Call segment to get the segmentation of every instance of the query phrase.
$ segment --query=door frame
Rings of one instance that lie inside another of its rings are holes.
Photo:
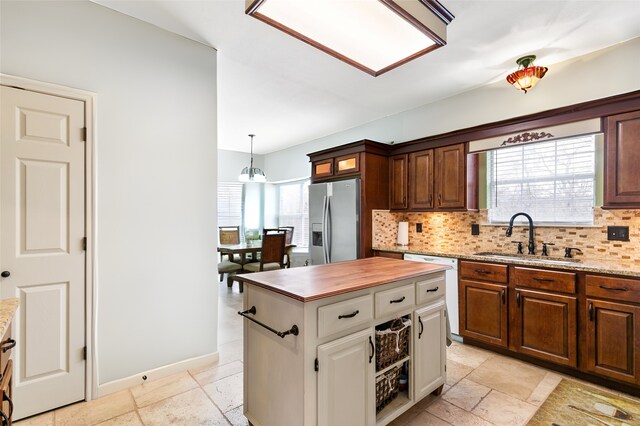
[[[13,87],[39,93],[81,101],[84,103],[86,133],[85,152],[85,235],[87,239],[85,261],[85,343],[87,350],[85,368],[85,399],[88,401],[98,397],[98,390],[96,341],[96,329],[97,325],[96,310],[97,303],[95,290],[97,263],[95,258],[97,237],[96,232],[96,178],[95,173],[97,161],[96,142],[96,117],[97,97],[96,93],[60,85],[0,73],[0,85]]]

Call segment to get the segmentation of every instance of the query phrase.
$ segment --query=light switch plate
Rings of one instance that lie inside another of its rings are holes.
[[[416,232],[418,233],[422,233],[422,223],[416,223]]]

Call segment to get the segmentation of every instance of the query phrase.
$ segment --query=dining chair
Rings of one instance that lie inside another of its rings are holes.
[[[293,249],[290,245],[292,244],[294,231],[294,226],[281,226],[277,229],[281,230],[285,230],[286,234],[286,240],[285,242],[287,246],[290,246],[286,249],[285,256],[285,260],[286,268],[291,268],[291,262]]]
[[[227,245],[240,244],[240,226],[219,226],[219,243],[222,244]]]
[[[293,226],[281,226],[277,229],[280,230],[285,230],[286,234],[286,244],[292,244],[293,236],[295,227]]]
[[[225,273],[227,274],[227,283],[228,287],[232,287],[233,275],[242,269],[241,263],[241,258],[238,254],[234,256],[230,255],[223,255],[221,258],[221,262],[218,263],[218,272],[220,275],[220,281],[222,281]],[[229,245],[240,244],[240,226],[219,226],[219,244],[224,245]]]
[[[257,272],[275,270],[284,268],[285,264],[284,262],[286,234],[284,231],[280,231],[276,229],[264,229],[262,239],[261,256],[259,262],[252,262],[244,265],[244,271],[249,272]]]

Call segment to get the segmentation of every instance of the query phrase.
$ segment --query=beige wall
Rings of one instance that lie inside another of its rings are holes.
[[[479,125],[633,91],[640,90],[640,81],[637,77],[637,60],[640,56],[640,37],[635,39],[558,64],[548,64],[549,71],[537,87],[525,94],[514,89],[503,80],[398,114],[387,117],[315,140],[283,150],[268,154],[264,158],[265,171],[271,180],[283,180],[311,176],[307,153],[344,144],[367,138],[375,141],[400,143],[415,139]]]

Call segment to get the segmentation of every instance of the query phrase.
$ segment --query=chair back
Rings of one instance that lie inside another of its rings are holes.
[[[292,244],[294,229],[294,227],[292,226],[282,226],[277,229],[281,230],[284,230],[286,233],[286,244]]]
[[[276,230],[269,230],[265,229],[263,234],[262,241],[260,265],[260,270],[263,271],[263,265],[269,263],[279,263],[283,269],[284,268],[285,244],[285,240],[286,236],[285,232]]]
[[[219,244],[228,245],[240,244],[240,226],[219,226]]]

